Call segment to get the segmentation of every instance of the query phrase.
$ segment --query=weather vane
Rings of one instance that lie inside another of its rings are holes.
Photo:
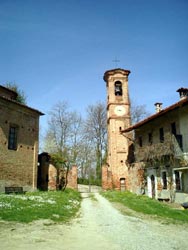
[[[115,67],[118,67],[118,63],[121,61],[119,59],[115,58],[112,62],[116,63],[115,64]]]

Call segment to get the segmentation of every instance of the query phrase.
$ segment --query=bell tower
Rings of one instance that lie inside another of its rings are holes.
[[[127,164],[129,145],[130,142],[128,138],[124,137],[120,132],[130,126],[130,105],[128,87],[128,77],[131,71],[118,68],[112,70],[106,71],[103,78],[106,83],[107,91],[107,133],[108,141],[107,164],[107,172],[106,176],[109,176],[110,172],[111,184],[111,188],[120,189],[125,189],[128,185],[128,169]],[[105,181],[105,175],[103,172],[103,184]]]

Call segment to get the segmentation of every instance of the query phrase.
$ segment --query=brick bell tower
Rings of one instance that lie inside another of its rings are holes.
[[[128,187],[128,168],[127,164],[129,145],[130,141],[119,132],[125,129],[130,126],[130,105],[128,87],[128,76],[131,71],[118,68],[112,70],[106,71],[103,78],[106,83],[107,91],[107,133],[108,141],[107,164],[103,166],[102,175],[102,183],[103,189],[114,189],[123,190]]]

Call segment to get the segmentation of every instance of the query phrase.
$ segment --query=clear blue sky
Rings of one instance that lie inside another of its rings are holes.
[[[28,105],[46,113],[59,101],[67,100],[72,110],[83,112],[88,105],[100,101],[106,101],[106,90],[103,75],[106,70],[118,67],[131,70],[129,81],[130,96],[138,104],[145,104],[148,111],[154,112],[154,102],[163,102],[163,108],[179,100],[176,90],[180,87],[188,87],[188,0],[182,0],[79,0],[0,0],[0,85],[9,82],[15,82],[26,93]],[[41,120],[41,127],[45,127],[46,120],[45,116]],[[121,61],[117,65],[112,61],[116,58]]]

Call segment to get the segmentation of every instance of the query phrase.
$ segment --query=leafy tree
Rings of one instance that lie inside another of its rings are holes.
[[[26,97],[25,93],[21,90],[19,88],[17,84],[13,83],[6,83],[5,86],[7,88],[11,90],[12,90],[18,94],[16,101],[22,104],[26,104],[24,105],[28,104],[26,102]]]
[[[59,154],[58,153],[55,153],[50,155],[51,157],[51,161],[54,166],[58,168],[61,168],[63,164],[64,164],[66,160]]]
[[[70,168],[70,164],[67,160],[62,157],[61,153],[53,153],[55,154],[51,154],[51,160],[52,164],[56,167],[57,171],[57,185],[58,189],[64,191],[66,188],[68,181],[68,173]]]

